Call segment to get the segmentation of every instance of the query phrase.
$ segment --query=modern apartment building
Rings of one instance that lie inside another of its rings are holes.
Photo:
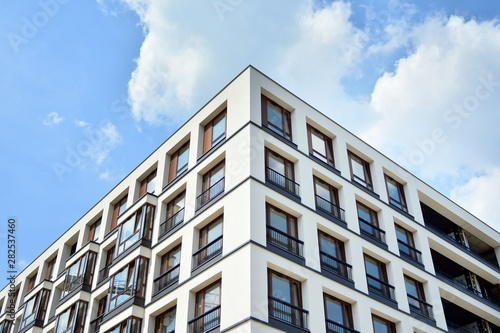
[[[500,332],[500,234],[442,195],[250,65],[61,236],[17,277],[11,294],[7,285],[0,293],[0,333],[21,332],[183,333],[224,332],[353,333]]]

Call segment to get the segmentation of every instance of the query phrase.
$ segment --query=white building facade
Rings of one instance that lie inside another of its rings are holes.
[[[21,332],[148,332],[311,332],[315,333],[500,332],[500,234],[254,68],[249,66],[221,91],[16,277],[12,292],[9,284],[0,293],[0,333]]]

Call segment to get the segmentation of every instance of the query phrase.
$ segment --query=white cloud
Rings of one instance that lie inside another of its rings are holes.
[[[83,129],[82,130],[84,137],[76,146],[75,150],[80,156],[80,165],[84,165],[90,161],[97,166],[100,166],[108,157],[111,151],[120,145],[123,139],[117,127],[112,122],[105,120],[100,123],[99,126],[93,126],[86,122],[81,120],[76,120],[75,125]]]
[[[498,193],[500,186],[500,168],[494,168],[481,175],[470,179],[465,184],[455,187],[451,192],[451,199],[453,200],[489,225],[497,230],[500,230],[500,217],[498,213],[498,204],[499,200]]]
[[[84,128],[89,126],[89,123],[86,122],[82,120],[75,120],[74,124],[75,122],[75,126],[76,125],[79,127],[84,127]]]
[[[44,126],[55,126],[63,122],[64,118],[63,118],[56,112],[52,112],[48,114],[42,122]]]
[[[104,181],[109,181],[111,180],[111,176],[108,170],[105,171],[100,173],[99,175],[99,179],[106,180]]]

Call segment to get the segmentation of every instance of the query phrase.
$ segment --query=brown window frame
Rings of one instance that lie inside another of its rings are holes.
[[[69,315],[67,319],[66,326],[64,333],[68,332],[75,333],[84,333],[85,320],[88,307],[88,302],[81,300],[79,300],[69,307],[67,308],[58,315],[56,324],[54,332],[57,332],[59,328],[61,316],[66,312],[69,311]]]
[[[57,256],[55,256],[55,257],[47,262],[47,268],[45,274],[45,280],[50,281],[52,281],[54,269],[56,264]]]
[[[173,320],[174,324],[174,331],[169,331],[174,333],[175,329],[176,317],[177,311],[176,306],[173,306],[157,316],[156,315],[155,322],[155,333],[163,333],[164,325],[163,327],[163,322],[164,316],[169,315],[173,312],[174,318]],[[167,328],[169,327],[164,327]]]
[[[405,283],[405,288],[408,294],[419,299],[420,300],[424,302],[426,302],[426,300],[423,283],[413,278],[408,276],[409,275],[404,275]],[[413,295],[408,293],[408,288],[406,288],[407,279],[410,282],[414,283],[414,285],[417,291],[417,295]]]
[[[374,333],[378,333],[375,330],[375,325],[374,321],[377,320],[380,322],[383,322],[386,326],[388,330],[389,333],[396,333],[396,328],[395,323],[394,323],[391,321],[376,315],[372,314],[372,325]]]
[[[208,190],[209,190],[209,188],[215,184],[215,183],[211,185],[211,179],[213,176],[213,172],[218,172],[220,167],[222,166],[223,174],[222,178],[216,182],[218,182],[225,178],[225,160],[223,160],[220,162],[204,174],[203,173],[202,180],[202,193],[203,193]]]
[[[186,171],[188,170],[189,160],[190,141],[188,141],[185,143],[178,149],[173,153],[170,156],[169,170],[168,177],[168,182],[170,182],[175,179]],[[178,165],[178,157],[184,153],[187,153],[188,158],[186,164],[181,166]]]
[[[147,190],[149,184],[156,179],[157,173],[157,169],[156,169],[150,173],[141,181],[140,186],[139,194],[139,198],[146,194],[146,192],[150,193],[154,193],[154,188],[153,191],[149,192]]]
[[[140,256],[130,262],[124,267],[113,275],[110,280],[110,290],[113,290],[116,276],[126,270],[126,276],[125,287],[126,287],[125,291],[130,288],[135,291],[128,299],[136,297],[141,298],[145,298],[146,286],[146,282],[148,270],[149,260],[144,257]],[[117,304],[117,298],[124,294],[124,292],[113,294],[112,292],[108,292],[107,310],[110,311],[116,308],[127,301],[125,300]],[[113,308],[110,307],[113,303]]]
[[[175,226],[183,222],[184,220],[184,213],[186,197],[186,191],[184,190],[166,204],[166,216],[165,223],[169,222],[165,227],[165,232],[172,229]],[[174,210],[176,206],[177,208],[177,203],[182,200],[183,204],[181,209],[180,207],[175,213]],[[173,219],[175,214],[176,221]],[[182,216],[177,216],[178,214],[182,214]],[[180,217],[180,221],[176,220]],[[174,226],[174,222],[176,222],[175,224]]]
[[[279,187],[284,189],[286,191],[298,196],[298,185],[295,181],[295,167],[294,163],[281,155],[270,149],[266,147],[265,150],[265,174],[266,180]],[[284,168],[284,174],[282,174],[276,170],[270,167],[270,163],[269,162],[272,155],[275,160],[282,160],[283,170]],[[278,184],[275,180],[271,179],[269,170],[274,170],[272,171],[281,176],[285,177],[284,184]]]
[[[289,213],[266,202],[266,223],[267,225],[277,229],[277,228],[272,225],[271,222],[271,210],[274,210],[285,215],[286,216],[287,224],[287,229],[286,233],[291,236],[295,238],[298,238],[298,222],[297,217]]]
[[[286,275],[269,268],[268,269],[268,298],[277,298],[273,294],[273,274],[279,278],[289,281],[289,289],[291,297],[292,298],[290,304],[280,299],[280,303],[281,302],[303,309],[302,285],[300,281],[294,279]],[[301,316],[298,323],[296,317],[290,314],[292,322],[291,323],[300,327],[304,327],[305,325]],[[273,308],[272,304],[269,304],[269,311],[272,312]]]
[[[366,273],[367,275],[371,275],[366,268],[366,261],[367,259],[372,261],[375,262],[378,268],[378,275],[380,276],[372,276],[386,283],[389,283],[387,271],[386,264],[379,260],[369,255],[365,254],[364,255],[364,262]]]
[[[111,223],[110,227],[110,231],[115,229],[117,225],[117,220],[120,215],[127,209],[127,204],[128,194],[126,194],[116,202],[113,207],[113,211]]]
[[[287,110],[272,100],[262,94],[261,96],[262,125],[277,134],[289,141],[292,141],[292,135],[291,112]],[[280,128],[273,124],[269,122],[268,113],[268,102],[281,112],[282,123]]]
[[[319,250],[328,254],[344,262],[346,262],[345,246],[344,242],[325,232],[320,230],[318,230],[318,242]],[[332,243],[334,243],[336,248],[336,255],[334,255],[325,251],[324,252],[323,246],[321,241],[321,237],[323,237],[328,238],[332,240]]]
[[[205,298],[207,291],[218,285],[219,287],[219,302],[218,306],[222,305],[221,304],[222,296],[222,282],[220,279],[216,281],[205,287],[199,291],[195,293],[195,317],[201,316],[202,315],[208,311],[204,311],[205,303]]]
[[[404,189],[404,185],[400,183],[393,178],[385,174],[385,182],[388,198],[389,204],[408,213],[408,208],[405,196]],[[398,197],[397,199],[392,197],[389,188],[389,183],[390,183],[397,189],[398,193]]]
[[[373,183],[371,175],[370,167],[370,163],[365,160],[354,153],[348,150],[349,164],[350,168],[351,180],[363,186],[372,191],[373,191]],[[354,173],[354,169],[352,164],[354,160],[356,162],[362,166],[364,175],[364,179],[360,178],[359,176]]]
[[[221,233],[216,238],[223,236],[223,224],[224,218],[223,220],[223,215],[221,215],[217,217],[212,221],[199,230],[199,234],[198,249],[200,249],[205,246],[209,244],[208,240],[209,230],[214,226],[218,224],[222,225],[221,226]]]
[[[315,205],[318,210],[318,205],[322,211],[325,211],[331,215],[338,218],[338,219],[343,220],[342,211],[340,207],[339,193],[338,189],[320,178],[313,176],[313,180],[315,200]],[[318,197],[330,203],[333,207],[331,212],[328,212],[326,208],[322,208],[318,203]],[[322,185],[327,188],[329,193],[329,198],[324,198],[318,194],[317,186],[321,186]]]
[[[331,300],[331,301],[340,303],[341,308],[342,310],[342,314],[343,322],[338,324],[340,324],[347,327],[352,329],[354,328],[352,310],[352,305],[349,303],[326,293],[323,294],[325,319],[334,322],[333,320],[328,318],[327,304],[327,300]],[[327,326],[327,332],[328,330],[328,324]]]
[[[101,224],[101,218],[98,219],[98,220],[92,223],[89,227],[89,232],[87,240],[89,241],[96,242],[99,240],[99,236]],[[98,230],[97,234],[96,235],[96,230]]]
[[[204,126],[203,137],[203,145],[202,154],[205,154],[209,150],[220,142],[226,137],[227,125],[227,110],[226,108],[215,116],[209,123]],[[213,129],[215,124],[217,124],[220,120],[224,119],[224,132],[216,138],[213,138]]]
[[[35,286],[36,279],[37,277],[37,273],[35,273],[35,274],[28,278],[27,292],[30,292]]]
[[[335,167],[335,164],[333,150],[333,142],[332,138],[331,138],[315,128],[308,124],[307,125],[309,154],[314,157],[318,159],[322,162],[331,166],[331,167]],[[319,151],[314,150],[313,141],[312,134],[323,140],[326,155],[322,155]]]

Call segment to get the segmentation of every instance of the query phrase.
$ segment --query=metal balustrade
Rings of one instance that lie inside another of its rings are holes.
[[[400,254],[400,255],[413,261],[418,263],[422,263],[422,256],[420,251],[398,239],[398,246]]]
[[[409,294],[407,294],[410,310],[413,313],[432,319],[434,318],[433,314],[432,305],[429,304]]]
[[[154,279],[154,288],[155,292],[158,292],[172,285],[177,282],[178,282],[179,278],[180,268],[180,264],[177,264],[165,272],[163,273],[158,277]]]
[[[159,237],[163,236],[165,234],[184,221],[184,208],[182,208],[174,214],[165,221],[164,222],[160,224],[159,233]]]
[[[308,311],[304,309],[299,307],[283,301],[277,298],[269,296],[269,316],[295,326],[302,328],[307,328],[307,321]]]
[[[320,259],[321,267],[326,270],[332,273],[340,276],[348,280],[352,280],[351,269],[352,271],[352,266],[343,261],[328,254],[320,250]]]
[[[211,331],[220,326],[221,310],[221,306],[219,305],[196,317],[188,322],[189,328],[189,333],[203,333]]]
[[[327,333],[361,333],[349,327],[333,321],[326,319],[326,329]]]
[[[316,201],[316,209],[325,213],[333,217],[345,222],[345,210],[336,205],[332,203],[326,199],[318,195],[315,195]]]
[[[291,253],[299,256],[303,256],[303,248],[304,242],[281,231],[267,224],[267,242],[279,248]]]
[[[386,244],[385,234],[384,230],[380,228],[361,218],[359,218],[360,226],[360,230],[361,234],[363,234],[371,238],[372,238],[381,243]]]
[[[368,288],[369,292],[370,292],[388,299],[395,301],[395,287],[386,282],[368,274],[367,275],[367,280]]]
[[[299,197],[299,184],[279,173],[271,168],[267,167],[266,176],[266,181],[278,187],[295,196]]]
[[[222,253],[223,236],[221,235],[213,241],[204,246],[197,251],[193,255],[193,270],[214,258]]]
[[[197,209],[199,209],[223,193],[224,193],[225,187],[225,178],[223,177],[218,181],[211,186],[198,196],[196,200],[196,205]]]

